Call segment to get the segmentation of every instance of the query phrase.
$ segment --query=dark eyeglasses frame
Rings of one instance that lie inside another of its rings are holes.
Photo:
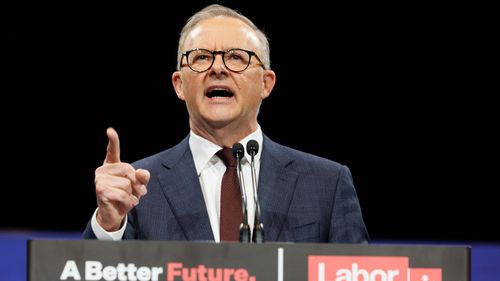
[[[229,49],[225,51],[211,51],[206,49],[200,48],[194,48],[196,49],[189,50],[182,53],[181,61],[181,65],[180,66],[182,67],[187,65],[191,70],[198,73],[202,73],[207,71],[212,68],[213,64],[214,64],[216,55],[219,54],[221,55],[224,66],[229,70],[236,73],[240,73],[244,71],[250,66],[252,57],[253,55],[258,61],[260,66],[264,68],[265,69],[264,65],[261,60],[255,52],[239,48],[235,48]],[[248,64],[247,65],[244,69],[239,71],[235,71],[230,68],[226,65],[225,58],[225,54],[234,50],[238,50],[246,52],[249,56]],[[189,63],[188,57],[191,52],[193,52],[194,51],[204,51],[208,52],[212,54],[212,61],[210,65],[206,70],[200,71],[193,69]],[[185,56],[186,58],[186,62],[187,63],[183,64],[182,61]]]

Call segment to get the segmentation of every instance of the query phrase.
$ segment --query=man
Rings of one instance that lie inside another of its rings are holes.
[[[82,236],[86,238],[115,239],[195,240],[216,241],[237,240],[224,235],[222,229],[224,208],[231,203],[224,203],[221,187],[226,169],[226,162],[219,152],[223,148],[229,148],[238,142],[244,145],[253,138],[260,145],[260,152],[254,157],[258,175],[258,192],[266,241],[358,243],[368,241],[368,235],[363,221],[359,204],[348,168],[337,163],[279,145],[263,135],[256,118],[262,101],[270,95],[276,80],[276,74],[270,69],[269,44],[266,37],[250,20],[231,9],[218,5],[211,5],[192,16],[182,30],[178,51],[178,69],[171,77],[178,98],[186,102],[191,130],[189,136],[172,148],[132,164],[121,163],[118,133],[110,128],[107,132],[109,143],[104,164],[96,170],[95,182],[98,208]],[[244,180],[247,184],[248,211],[249,225],[253,227],[255,208],[251,184],[250,156],[246,153],[242,160]],[[230,228],[230,233],[238,233],[239,224]]]

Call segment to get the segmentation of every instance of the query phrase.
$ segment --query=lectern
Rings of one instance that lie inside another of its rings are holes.
[[[195,242],[145,241],[53,240],[30,240],[28,244],[28,281],[80,280],[135,281],[286,281],[452,281],[470,281],[470,247],[464,246],[392,245],[326,244],[306,244],[278,243],[252,244]]]

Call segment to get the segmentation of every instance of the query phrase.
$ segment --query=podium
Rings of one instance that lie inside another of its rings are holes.
[[[465,246],[384,245],[354,244],[312,244],[276,243],[254,244],[194,242],[148,241],[131,240],[115,241],[81,240],[30,240],[28,244],[28,280],[33,281],[74,280],[165,281],[275,281],[466,281],[470,281],[470,247]]]

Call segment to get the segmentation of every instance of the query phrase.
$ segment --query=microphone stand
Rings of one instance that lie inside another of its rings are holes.
[[[242,144],[238,143],[233,145],[232,150],[233,155],[236,159],[237,165],[237,172],[241,195],[242,197],[242,203],[243,221],[240,226],[239,240],[243,243],[250,243],[251,237],[250,228],[248,222],[247,199],[246,195],[246,191],[243,174],[241,164],[241,159],[244,154],[244,148]]]
[[[247,151],[251,157],[251,166],[252,182],[254,198],[255,208],[254,226],[252,236],[252,243],[265,243],[264,228],[263,223],[260,222],[261,215],[260,214],[260,204],[258,199],[257,186],[256,173],[254,157],[258,153],[259,147],[258,143],[254,140],[247,141]]]

